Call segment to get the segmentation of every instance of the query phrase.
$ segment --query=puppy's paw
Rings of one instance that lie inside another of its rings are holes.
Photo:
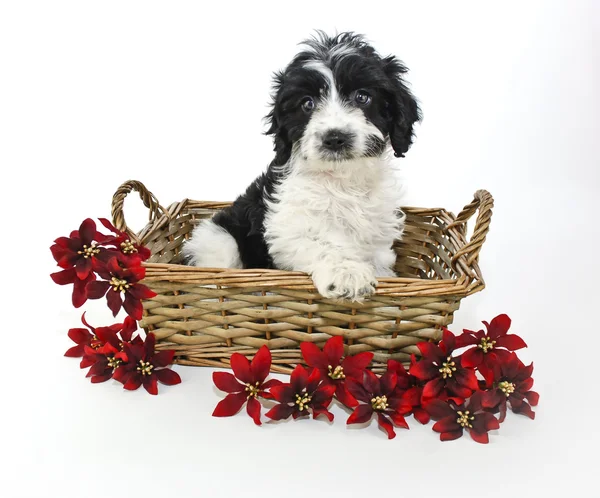
[[[341,299],[353,301],[361,301],[365,298],[373,294],[377,285],[373,267],[366,263],[351,261],[347,261],[340,264],[331,266],[323,265],[317,268],[313,272],[312,277],[316,287],[320,294],[324,297],[334,299]]]

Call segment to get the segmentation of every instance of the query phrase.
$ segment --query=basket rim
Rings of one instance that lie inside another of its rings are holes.
[[[263,268],[245,269],[196,267],[171,263],[153,263],[145,262],[146,274],[144,281],[145,285],[167,281],[201,286],[212,285],[230,288],[253,288],[264,291],[278,289],[312,291],[318,296],[311,277],[307,272]],[[456,262],[454,268],[459,274],[456,278],[426,279],[415,277],[380,277],[374,295],[394,297],[415,296],[469,295],[483,289],[485,284],[477,261],[468,262],[464,254]],[[172,203],[163,215],[153,223],[149,223],[138,235],[142,242],[150,237],[156,230],[160,230],[185,210],[190,209],[198,209],[219,210],[231,205],[231,201],[200,201],[185,199],[180,202]],[[458,247],[464,247],[468,242],[463,232],[456,226],[449,226],[457,220],[457,216],[444,208],[427,208],[407,206],[400,208],[407,214],[424,216],[428,215],[446,217],[449,227],[445,232]]]
[[[380,278],[375,295],[402,296],[432,296],[453,295],[466,296],[483,289],[485,284],[478,262],[479,254],[489,229],[494,201],[490,193],[485,190],[478,190],[470,203],[466,205],[457,216],[443,208],[426,208],[407,206],[400,208],[408,215],[439,217],[444,224],[443,229],[454,249],[450,263],[457,276],[452,278],[428,279],[413,277],[392,277]],[[152,285],[167,280],[174,282],[205,286],[257,288],[257,290],[267,290],[284,289],[316,292],[311,276],[303,272],[269,269],[202,268],[170,263],[144,263],[146,270],[145,282]],[[140,181],[130,180],[121,185],[113,196],[111,215],[115,226],[129,234],[137,242],[145,244],[155,232],[161,230],[187,209],[219,210],[231,205],[233,201],[199,201],[186,198],[179,202],[172,203],[166,210],[155,197]],[[150,213],[149,223],[137,233],[128,228],[123,215],[123,200],[133,190],[137,191]],[[466,236],[466,223],[477,211],[477,216],[473,232],[469,241]]]

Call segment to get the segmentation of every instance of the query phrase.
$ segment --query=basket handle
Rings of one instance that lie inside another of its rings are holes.
[[[137,243],[141,242],[138,237],[127,225],[124,217],[123,206],[125,197],[133,190],[138,192],[143,203],[149,210],[149,222],[156,221],[161,213],[168,217],[168,213],[160,204],[155,196],[140,181],[130,180],[123,183],[117,190],[113,196],[111,212],[114,226],[119,230],[125,232]]]
[[[463,209],[452,223],[448,225],[448,229],[456,226],[463,225],[463,229],[466,228],[466,223],[476,211],[479,211],[473,233],[468,243],[453,256],[452,263],[455,263],[461,256],[466,255],[468,264],[478,261],[479,253],[488,233],[492,215],[492,210],[494,202],[492,195],[485,190],[478,190],[474,195],[474,200],[463,208]]]

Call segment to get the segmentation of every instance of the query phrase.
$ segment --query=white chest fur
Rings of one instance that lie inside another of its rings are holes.
[[[324,172],[309,168],[303,168],[301,164],[295,164],[290,174],[277,186],[274,196],[274,202],[270,202],[265,224],[265,237],[275,264],[278,268],[303,271],[313,274],[316,285],[319,271],[326,265],[333,267],[347,267],[350,261],[371,267],[372,271],[366,278],[371,280],[375,276],[389,276],[395,258],[391,249],[392,242],[401,235],[402,225],[396,211],[399,204],[399,189],[394,172],[387,161],[377,158],[368,158],[355,163],[345,170]]]

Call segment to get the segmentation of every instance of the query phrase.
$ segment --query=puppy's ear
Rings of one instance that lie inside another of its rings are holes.
[[[407,72],[407,68],[392,55],[383,59],[385,73],[389,80],[390,98],[388,102],[388,111],[390,122],[389,133],[390,141],[396,157],[404,157],[412,142],[414,124],[421,119],[421,114],[416,100],[406,86],[402,78],[403,74]]]
[[[274,144],[274,151],[276,155],[273,163],[277,165],[284,165],[288,160],[291,153],[291,148],[287,143],[285,132],[282,128],[281,124],[280,105],[280,98],[281,92],[284,82],[284,75],[282,71],[274,75],[273,80],[273,89],[271,109],[265,118],[265,120],[269,126],[265,134],[273,136]]]

